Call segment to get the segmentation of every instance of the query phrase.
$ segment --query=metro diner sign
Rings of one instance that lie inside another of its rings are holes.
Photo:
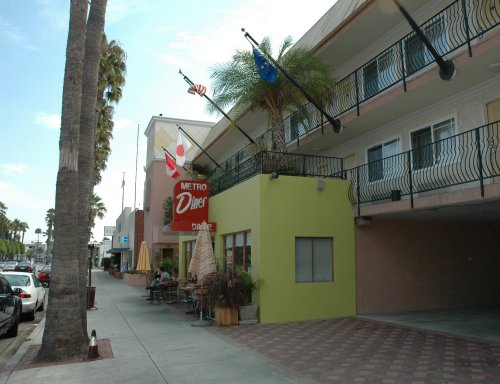
[[[203,222],[208,224],[208,230],[212,232],[216,232],[216,224],[208,222],[209,188],[209,181],[192,181],[182,180],[177,182],[174,187],[173,206],[173,220],[171,228],[172,231],[199,231]]]

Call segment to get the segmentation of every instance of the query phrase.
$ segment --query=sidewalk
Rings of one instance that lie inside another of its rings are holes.
[[[96,310],[87,311],[89,333],[95,328],[98,340],[109,339],[113,357],[92,361],[21,369],[23,358],[31,347],[41,344],[43,334],[44,320],[40,323],[28,340],[20,348],[0,375],[0,384],[24,384],[35,380],[46,384],[63,382],[67,384],[74,383],[97,383],[144,384],[167,383],[171,384],[212,383],[297,383],[299,382],[274,368],[248,351],[243,350],[215,335],[208,328],[191,326],[193,318],[168,305],[149,304],[145,299],[146,290],[130,286],[102,271],[93,271],[92,280],[96,288]]]
[[[61,382],[68,383],[173,384],[196,383],[210,384],[233,383],[285,384],[292,383],[321,384],[325,383],[340,384],[364,383],[369,384],[487,384],[500,383],[500,344],[497,337],[489,341],[449,333],[422,329],[411,326],[351,317],[287,323],[229,327],[191,327],[194,317],[185,314],[185,304],[149,304],[145,299],[146,290],[131,286],[100,271],[94,271],[92,277],[96,290],[96,310],[88,311],[89,334],[95,328],[99,342],[108,341],[98,349],[105,358],[95,361],[27,368],[26,361],[35,346],[41,344],[44,322],[40,323],[27,342],[23,344],[6,368],[0,374],[0,384],[23,384],[34,380],[48,384]],[[498,328],[492,327],[493,336],[498,335]],[[435,323],[436,319],[428,317],[419,321],[430,320]],[[478,327],[484,327],[484,323],[479,322]]]

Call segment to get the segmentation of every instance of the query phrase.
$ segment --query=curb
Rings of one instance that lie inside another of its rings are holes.
[[[44,330],[46,316],[45,318],[45,314],[42,319],[28,337],[26,341],[20,346],[14,355],[10,358],[8,362],[5,366],[0,372],[0,384],[6,384],[8,381],[12,373],[26,353],[29,348]]]

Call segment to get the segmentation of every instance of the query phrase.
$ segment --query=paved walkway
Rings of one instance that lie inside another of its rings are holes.
[[[29,364],[29,357],[41,342],[43,321],[0,374],[0,384],[23,384],[35,380],[46,384],[55,383],[167,383],[171,384],[196,383],[377,383],[448,384],[473,383],[500,383],[500,344],[449,336],[361,319],[345,318],[281,324],[228,327],[192,327],[193,317],[185,314],[186,304],[160,305],[147,303],[144,296],[145,290],[130,286],[100,271],[94,271],[92,279],[96,286],[96,309],[88,312],[89,330],[96,329],[102,359],[89,362],[78,361],[60,365],[34,366]]]

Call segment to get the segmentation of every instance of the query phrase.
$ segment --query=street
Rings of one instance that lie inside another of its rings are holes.
[[[38,325],[45,315],[45,311],[36,311],[35,321],[28,321],[22,316],[19,324],[18,335],[13,338],[9,338],[4,335],[0,337],[0,372],[5,366],[11,357],[15,354],[18,349],[28,338],[37,325]],[[48,294],[45,302],[47,306],[48,298]]]

